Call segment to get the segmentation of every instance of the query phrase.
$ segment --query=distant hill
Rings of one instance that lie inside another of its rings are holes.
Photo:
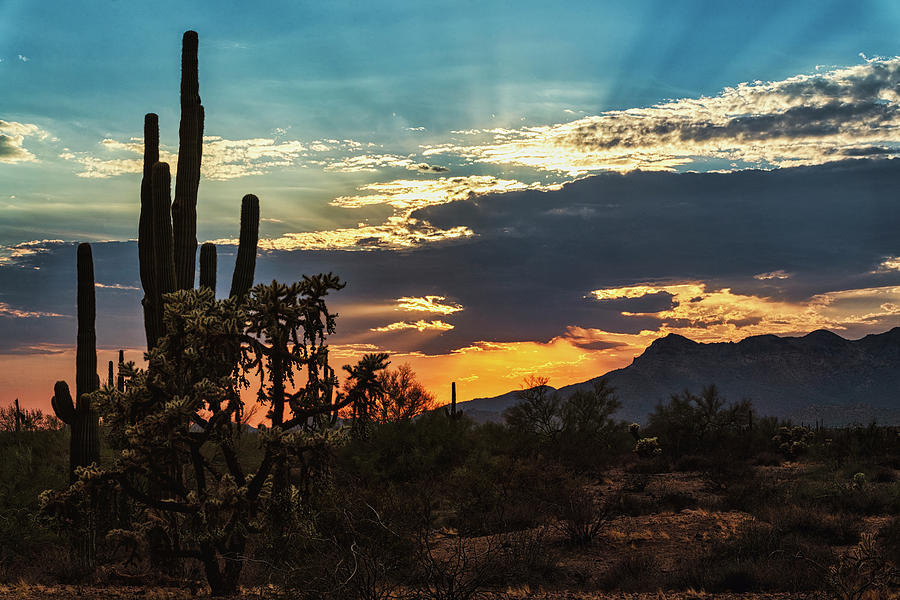
[[[660,401],[667,401],[671,394],[688,389],[697,394],[703,386],[714,382],[728,401],[751,399],[759,414],[790,418],[797,422],[812,423],[819,420],[827,424],[867,423],[874,418],[881,424],[900,424],[900,326],[887,332],[850,341],[822,329],[801,337],[753,336],[736,343],[698,343],[674,333],[656,340],[628,366],[602,375],[614,387],[623,407],[616,415],[618,419],[642,422]],[[503,410],[518,402],[518,391],[512,391],[500,396],[461,402],[458,406],[478,422],[499,421]],[[578,388],[592,386],[592,380],[559,388],[561,394],[566,397]]]

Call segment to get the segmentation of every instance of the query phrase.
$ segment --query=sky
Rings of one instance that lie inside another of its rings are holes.
[[[162,159],[176,163],[181,33],[199,31],[200,92],[206,113],[197,238],[218,244],[220,295],[227,293],[242,195],[253,192],[261,199],[260,250],[255,281],[295,281],[304,274],[333,271],[349,284],[328,305],[340,315],[332,346],[333,363],[351,363],[363,352],[388,351],[394,366],[408,362],[440,401],[449,401],[450,381],[457,381],[461,400],[516,390],[527,375],[545,375],[558,387],[625,366],[657,337],[675,332],[699,341],[735,341],[754,334],[800,335],[822,327],[852,339],[900,325],[900,160],[900,4],[893,2],[475,2],[90,2],[75,13],[67,2],[1,0],[0,19],[0,400],[48,410],[53,381],[74,378],[76,243],[93,243],[101,366],[121,347],[135,361],[144,350],[136,244],[144,113],[160,115]]]

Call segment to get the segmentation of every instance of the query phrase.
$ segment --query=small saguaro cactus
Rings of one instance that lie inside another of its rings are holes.
[[[96,314],[93,261],[90,244],[81,243],[77,251],[77,336],[76,359],[76,398],[74,403],[66,381],[57,381],[51,403],[58,418],[71,427],[70,450],[70,482],[75,480],[75,469],[99,461],[99,429],[97,412],[92,409],[89,394],[99,389],[99,377],[97,373],[96,338],[95,324]]]
[[[259,218],[260,213],[259,200],[254,194],[246,194],[242,200],[239,245],[233,275],[230,296],[239,298],[245,295],[252,286],[255,267],[258,240]]]
[[[210,242],[206,242],[201,246],[200,257],[200,271],[199,286],[202,288],[207,288],[215,292],[216,286],[217,255],[215,245]]]
[[[141,207],[138,238],[141,281],[145,295],[143,301],[145,327],[148,349],[154,348],[163,333],[163,294],[178,290],[194,288],[197,241],[196,236],[197,200],[201,169],[204,112],[199,93],[198,58],[198,37],[195,31],[186,31],[183,37],[181,87],[181,114],[179,132],[179,148],[174,196],[171,201],[171,181],[168,164],[159,161],[159,120],[155,113],[145,115],[143,176],[141,186]],[[242,297],[252,287],[258,241],[259,201],[256,196],[246,195],[242,200],[240,238],[231,291],[232,296]],[[215,247],[208,243],[201,248],[200,265],[200,286],[215,289],[216,273]]]
[[[116,388],[119,392],[123,392],[125,388],[125,378],[123,372],[122,372],[124,364],[124,351],[120,349],[118,356],[118,369],[116,381]]]
[[[19,399],[17,397],[14,402],[15,414],[15,431],[18,432],[22,429],[23,421],[23,416],[20,409],[19,403]]]
[[[451,382],[451,403],[449,407],[445,409],[448,416],[452,419],[456,419],[461,417],[462,411],[457,411],[457,401],[456,386],[455,382]]]

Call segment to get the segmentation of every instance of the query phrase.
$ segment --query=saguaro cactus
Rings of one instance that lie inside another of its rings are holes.
[[[199,94],[198,59],[198,34],[192,30],[183,34],[182,49],[182,66],[180,100],[181,114],[179,133],[179,149],[174,202],[171,209],[174,238],[175,281],[177,289],[191,289],[194,285],[194,280],[197,240],[196,235],[196,210],[201,164],[204,111]]]
[[[174,199],[170,204],[171,184],[168,164],[159,162],[159,127],[157,114],[146,114],[144,125],[144,167],[141,188],[141,211],[138,239],[141,280],[145,294],[143,302],[146,337],[149,349],[155,347],[163,332],[163,294],[179,289],[193,288],[196,260],[196,208],[201,166],[204,113],[199,94],[198,59],[198,35],[188,30],[183,37],[181,85],[181,116],[179,132],[179,149]],[[240,241],[232,286],[232,295],[242,296],[252,287],[258,239],[259,201],[256,196],[247,195],[242,200]],[[215,248],[211,244],[201,249],[201,286],[215,288]]]
[[[258,238],[259,214],[260,216],[259,200],[255,195],[250,194],[243,196],[241,211],[239,245],[233,275],[230,296],[241,297],[247,293],[252,285],[255,267]]]
[[[119,392],[123,392],[125,388],[125,379],[124,375],[122,371],[124,364],[124,351],[120,349],[118,356],[118,368],[116,382],[116,388]]]
[[[207,242],[201,246],[200,259],[200,277],[199,284],[201,288],[205,287],[215,292],[216,286],[217,254],[215,244]]]
[[[99,429],[97,412],[92,409],[89,394],[99,388],[99,377],[97,373],[96,338],[95,326],[96,308],[92,254],[90,244],[83,243],[78,246],[77,257],[77,319],[76,376],[76,399],[74,404],[66,381],[57,381],[51,403],[57,417],[71,427],[70,452],[70,480],[74,481],[74,469],[99,461]]]

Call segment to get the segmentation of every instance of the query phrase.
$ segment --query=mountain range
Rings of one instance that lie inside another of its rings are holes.
[[[698,394],[705,385],[715,384],[728,401],[751,399],[758,414],[789,419],[799,423],[837,425],[860,423],[900,424],[900,326],[884,333],[870,335],[857,340],[847,340],[832,332],[818,330],[801,337],[753,336],[738,342],[699,343],[674,333],[656,340],[627,367],[611,371],[597,378],[559,388],[558,393],[566,397],[579,388],[590,388],[596,379],[605,378],[615,389],[622,406],[615,418],[643,423],[658,403],[668,401],[671,395],[686,390]],[[504,410],[520,401],[517,390],[491,398],[479,398],[459,403],[459,407],[478,422],[500,421]]]

